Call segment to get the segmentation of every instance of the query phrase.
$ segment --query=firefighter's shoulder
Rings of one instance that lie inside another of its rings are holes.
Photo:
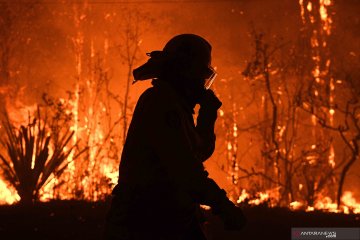
[[[172,109],[176,107],[176,101],[175,101],[173,96],[169,95],[169,93],[165,91],[163,90],[165,89],[158,89],[154,87],[149,88],[143,92],[139,99],[139,102],[149,106],[156,107],[158,110],[162,109],[166,111],[166,109]]]
[[[181,115],[179,111],[178,105],[172,96],[169,96],[168,92],[151,87],[144,92],[141,96],[139,100],[140,105],[146,112],[150,112],[152,116],[156,115],[156,118],[163,118],[159,121],[164,121],[168,127],[175,128],[179,128],[181,125]]]

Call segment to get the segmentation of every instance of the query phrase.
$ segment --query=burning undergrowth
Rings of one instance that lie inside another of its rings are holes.
[[[300,13],[298,17],[300,28],[294,39],[282,39],[279,34],[267,34],[252,27],[249,35],[253,44],[253,56],[247,59],[247,66],[237,70],[243,74],[236,77],[243,79],[241,88],[247,91],[241,95],[239,84],[232,79],[221,79],[214,83],[215,90],[224,104],[220,111],[216,130],[218,144],[215,156],[208,161],[219,161],[219,171],[224,172],[231,187],[228,192],[234,202],[245,205],[273,207],[284,207],[296,210],[312,211],[321,210],[338,213],[360,214],[360,204],[355,197],[355,193],[347,189],[349,176],[359,157],[360,126],[358,73],[357,62],[335,54],[334,18],[335,2],[330,0],[308,1],[300,0],[297,5]],[[140,30],[141,19],[146,19],[136,14],[125,16],[121,48],[115,42],[108,31],[102,40],[85,31],[94,25],[93,7],[79,4],[72,7],[67,14],[71,16],[74,27],[68,46],[73,52],[73,88],[61,97],[55,97],[47,93],[36,104],[29,104],[21,91],[7,81],[5,85],[1,85],[0,102],[2,107],[1,140],[3,144],[0,150],[1,162],[0,203],[8,203],[76,199],[90,201],[105,200],[117,180],[117,172],[122,146],[133,107],[129,97],[132,69],[135,65],[142,38]],[[111,53],[115,49],[121,52],[119,59],[125,63],[122,67],[126,74],[125,93],[115,94],[112,88]],[[104,18],[110,26],[118,15],[106,11]],[[15,72],[9,71],[8,77]],[[340,64],[341,60],[348,64]]]
[[[79,199],[96,201],[104,198],[109,195],[113,186],[117,180],[117,170],[119,155],[118,135],[115,130],[119,131],[117,123],[122,120],[122,116],[112,119],[111,108],[112,100],[117,97],[110,92],[106,75],[97,61],[94,65],[93,78],[86,81],[78,81],[76,85],[76,92],[69,91],[67,98],[53,98],[44,93],[41,103],[33,106],[27,106],[19,102],[21,98],[13,99],[6,96],[2,113],[1,129],[2,133],[2,150],[0,155],[2,167],[2,182],[1,195],[4,203],[13,203],[21,199],[21,203],[30,203],[36,201],[47,201],[51,199]]]

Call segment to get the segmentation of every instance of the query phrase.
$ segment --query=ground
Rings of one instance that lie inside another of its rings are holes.
[[[48,203],[41,203],[31,207],[9,206],[0,206],[0,239],[5,240],[9,239],[13,240],[18,239],[35,239],[39,240],[46,239],[52,240],[57,239],[84,239],[88,240],[97,239],[102,239],[102,235],[104,224],[104,219],[110,202],[98,202],[92,203],[80,201],[55,201]],[[360,227],[360,215],[351,215],[316,212],[309,213],[300,211],[294,212],[284,208],[271,208],[261,207],[248,207],[243,210],[248,219],[248,225],[240,232],[230,232],[224,230],[220,219],[206,212],[209,218],[209,222],[206,226],[209,240],[216,240],[249,239],[253,240],[262,239],[291,239],[291,227]]]

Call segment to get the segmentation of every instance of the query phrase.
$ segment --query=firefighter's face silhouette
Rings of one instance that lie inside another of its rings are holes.
[[[149,61],[140,67],[134,70],[134,74],[135,80],[143,80],[151,78],[156,79],[163,79],[169,82],[189,99],[192,104],[197,104],[204,91],[210,88],[216,76],[216,72],[211,66],[211,45],[204,39],[196,35],[190,34],[183,34],[175,37],[168,42],[162,51],[154,51],[147,54],[150,58]]]

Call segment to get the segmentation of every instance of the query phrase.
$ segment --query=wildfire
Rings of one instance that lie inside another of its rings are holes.
[[[339,209],[336,203],[334,203],[330,197],[324,196],[319,196],[313,206],[307,206],[304,202],[298,201],[291,202],[288,207],[293,210],[303,210],[308,211],[321,210],[329,212],[351,214],[351,213],[360,214],[360,203],[356,201],[352,192],[344,192],[342,199],[342,204]],[[48,201],[55,198],[65,199],[74,198],[71,194],[74,189],[69,188],[69,185],[66,186],[66,190],[60,188],[60,192],[57,192],[56,187],[59,182],[64,180],[70,180],[69,176],[74,176],[82,169],[76,169],[75,164],[67,170],[71,174],[58,178],[54,176],[50,176],[50,181],[40,190],[40,201]],[[251,205],[255,205],[266,204],[271,207],[277,206],[279,199],[279,188],[275,188],[264,192],[258,192],[255,194],[251,194],[244,189],[241,193],[236,202],[241,203],[246,202]],[[97,171],[92,175],[100,179],[104,177],[108,179],[110,184],[115,184],[117,181],[118,173],[114,170],[117,166],[108,159],[104,159],[107,161],[95,170]],[[84,185],[84,191],[95,191],[91,194],[85,195],[85,199],[92,200],[98,200],[104,195],[109,194],[111,188],[93,184],[88,178],[84,178],[81,183]],[[0,179],[0,204],[13,204],[20,200],[20,198],[14,189],[10,188]],[[77,138],[81,138],[85,134],[89,133],[87,127],[80,128],[76,125],[72,125],[72,130],[77,129]],[[104,139],[103,135],[103,131],[100,127],[92,134],[95,134],[93,141],[101,141]],[[231,136],[237,137],[237,126],[235,123],[232,127]],[[14,109],[12,113],[18,120],[17,114],[25,114],[23,110],[16,112]],[[91,161],[96,161],[95,153],[91,152],[92,155],[90,157]],[[333,148],[332,148],[330,160],[334,161],[334,157]],[[73,154],[69,156],[68,162],[73,162]],[[49,152],[51,156],[53,149],[50,147]],[[315,149],[317,145],[312,145],[311,148]],[[70,111],[74,111],[74,108],[70,106]],[[110,138],[110,142],[114,142],[114,139]],[[235,145],[227,150],[232,150],[232,147],[238,147]],[[32,109],[35,107],[33,106],[27,109]],[[329,165],[334,163],[329,161]],[[302,188],[301,183],[298,188]],[[28,110],[26,114],[30,114]],[[89,124],[89,120],[85,123]],[[76,111],[76,116],[79,116]]]
[[[19,195],[18,195],[14,189],[10,187],[1,179],[0,180],[0,205],[7,204],[13,204],[19,201],[20,199]]]
[[[80,147],[69,154],[65,161],[66,169],[62,175],[58,176],[51,174],[48,180],[39,191],[39,201],[48,201],[54,199],[76,199],[91,200],[95,201],[101,199],[110,194],[112,186],[117,183],[118,173],[117,169],[118,165],[118,155],[109,156],[114,152],[109,148],[117,146],[113,136],[108,132],[108,137],[104,137],[106,127],[103,123],[103,118],[108,113],[105,106],[100,100],[99,105],[102,111],[93,111],[91,116],[87,116],[88,112],[81,112],[79,105],[80,97],[76,94],[74,98],[69,100],[62,99],[58,99],[58,104],[65,107],[64,111],[67,115],[72,117],[70,124],[69,131],[73,131],[72,144],[76,144]],[[37,105],[26,106],[21,100],[20,96],[13,105],[10,100],[6,99],[5,104],[6,112],[9,112],[8,117],[13,127],[18,129],[22,126],[27,126],[34,115],[38,110]],[[15,189],[0,179],[0,204],[12,204],[18,202],[20,198]],[[36,144],[31,159],[31,169],[34,170],[37,151]],[[50,142],[48,149],[49,159],[54,153],[55,143]],[[87,149],[86,154],[82,154],[78,164],[75,159],[77,154]],[[51,136],[51,126],[47,126],[47,136]],[[67,145],[61,150],[65,153],[69,150]],[[33,133],[36,137],[39,133],[35,127]],[[40,119],[38,119],[42,125],[46,124]],[[86,168],[85,170],[81,164],[85,163]],[[81,192],[81,196],[77,196],[77,192]]]
[[[320,196],[315,202],[313,206],[307,206],[305,202],[297,201],[290,202],[288,206],[290,210],[304,210],[308,212],[312,211],[319,210],[327,212],[339,213],[352,214],[360,214],[360,203],[354,197],[352,192],[346,191],[341,199],[342,205],[338,208],[337,204],[333,202],[331,198],[327,196]],[[266,204],[271,207],[276,207],[279,200],[278,188],[263,192],[259,192],[253,195],[249,194],[244,188],[241,193],[241,194],[236,202],[239,204],[245,202],[250,205],[255,205]]]
[[[258,205],[266,203],[267,204],[272,207],[276,206],[277,199],[279,199],[279,188],[273,188],[275,189],[271,189],[264,192],[257,192],[256,194],[252,195],[249,193],[244,189],[242,190],[241,194],[236,202],[239,204],[245,202],[246,202],[251,205]]]
[[[337,205],[337,204],[333,202],[331,198],[327,197],[322,197],[317,200],[313,207],[309,205],[306,209],[306,211],[322,210],[330,212],[339,213],[352,214],[350,213],[359,214],[360,212],[360,202],[357,202],[353,195],[353,193],[349,191],[345,191],[341,199],[342,203],[342,204],[339,209]]]
[[[352,192],[351,192],[348,191],[343,194],[342,201],[343,202],[345,206],[344,207],[344,213],[348,213],[352,212],[356,214],[360,214],[360,202],[357,202],[355,198],[353,196]]]
[[[65,160],[67,167],[61,176],[50,175],[49,179],[39,191],[39,201],[49,201],[55,199],[76,199],[96,201],[101,199],[110,194],[112,186],[117,183],[118,175],[117,171],[120,149],[113,150],[120,141],[120,137],[115,137],[111,133],[113,126],[109,126],[107,116],[112,116],[107,91],[110,87],[100,84],[107,84],[107,55],[112,43],[108,38],[104,39],[103,45],[105,57],[100,64],[97,58],[96,37],[87,37],[85,23],[87,16],[82,9],[75,7],[74,24],[77,30],[72,39],[75,63],[74,67],[75,77],[74,89],[69,99],[58,99],[61,106],[65,106],[65,113],[71,117],[69,129],[73,134],[70,142],[74,145],[79,144],[79,148],[73,150]],[[329,108],[325,111],[332,126],[336,114],[340,112],[334,107],[335,99],[335,83],[340,84],[342,80],[335,80],[330,76],[332,62],[329,56],[329,39],[333,31],[332,8],[334,0],[303,1],[299,0],[301,15],[303,26],[307,28],[309,44],[311,52],[309,60],[313,62],[309,71],[315,86],[311,93],[316,97],[328,99]],[[219,118],[226,120],[226,154],[223,158],[228,162],[226,170],[231,182],[238,187],[240,183],[240,175],[239,150],[242,146],[238,139],[242,132],[241,124],[238,120],[239,111],[244,110],[239,104],[231,100],[233,104],[230,111],[219,110]],[[293,210],[299,210],[310,211],[321,210],[329,212],[351,214],[360,214],[360,203],[355,198],[353,192],[345,191],[342,196],[340,208],[329,196],[317,196],[311,206],[303,200],[291,201],[286,207]],[[252,193],[244,189],[237,196],[234,202],[245,203],[255,206],[264,204],[270,207],[280,206],[280,186],[269,190]],[[6,108],[15,127],[26,124],[29,118],[29,113],[36,111],[37,105],[26,106],[20,98],[16,98],[16,102],[6,101]],[[0,182],[0,204],[15,204],[20,198],[15,189],[7,184],[4,177]],[[316,137],[319,122],[314,112],[309,120],[312,124],[312,138],[307,146],[315,152],[322,147],[312,142]],[[331,142],[325,164],[335,170],[338,150]],[[290,130],[279,121],[276,125],[276,137],[281,140]],[[305,156],[306,162],[315,168],[319,157],[311,154]],[[269,166],[273,168],[271,177],[282,175],[278,161]],[[261,108],[267,110],[268,101],[265,95],[261,95]],[[307,191],[308,186],[303,182],[298,185],[299,193]],[[284,148],[278,148],[275,153],[281,153],[285,156],[288,151]],[[278,96],[285,95],[285,90],[279,87],[276,92]],[[126,111],[115,115],[121,119],[127,118]],[[34,169],[36,154],[32,153],[31,169]],[[49,144],[49,156],[54,153],[54,145]],[[79,152],[83,152],[79,161],[75,159]],[[276,75],[278,70],[272,70],[269,74]],[[304,102],[305,108],[309,110],[311,106]],[[330,89],[324,97],[324,88]],[[0,90],[0,94],[6,95],[6,90]],[[63,150],[65,153],[68,149],[66,145]],[[276,185],[267,185],[271,188]],[[108,13],[105,18],[110,18]]]

